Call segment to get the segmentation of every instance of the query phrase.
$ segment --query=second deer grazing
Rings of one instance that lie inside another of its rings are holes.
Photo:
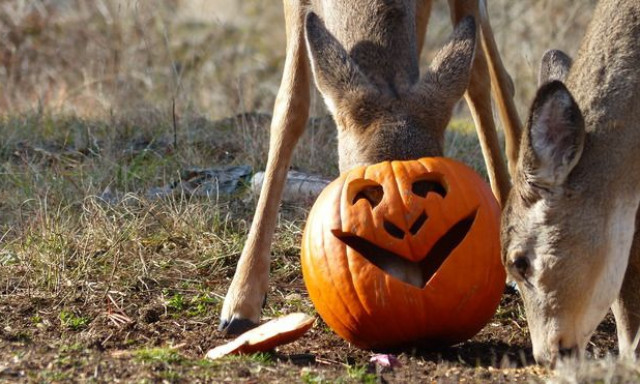
[[[534,100],[522,139],[513,188],[503,213],[502,227],[503,259],[508,273],[517,283],[523,297],[536,360],[541,363],[553,363],[565,354],[582,355],[591,336],[611,307],[615,316],[621,354],[631,354],[635,352],[640,322],[640,233],[636,230],[640,197],[640,3],[636,0],[603,0],[598,4],[576,59],[569,71],[570,59],[559,51],[548,52],[544,57],[541,70],[542,85]]]

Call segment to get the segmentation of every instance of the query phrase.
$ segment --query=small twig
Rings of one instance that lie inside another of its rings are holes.
[[[121,328],[123,324],[128,324],[134,322],[130,318],[124,315],[116,313],[112,313],[107,315],[107,317],[116,327]]]
[[[342,364],[339,362],[334,360],[322,358],[316,356],[315,361],[320,364],[331,365],[337,365]]]
[[[172,119],[173,123],[174,143],[174,150],[177,151],[178,149],[177,132],[178,128],[177,124],[176,105],[175,97],[173,97],[172,100]]]
[[[103,347],[107,345],[105,344],[113,337],[113,333],[110,333],[101,343],[101,344]]]

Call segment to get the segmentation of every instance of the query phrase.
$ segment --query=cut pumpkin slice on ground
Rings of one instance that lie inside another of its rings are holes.
[[[231,354],[245,354],[269,351],[280,345],[289,343],[299,338],[311,328],[315,320],[313,317],[303,313],[293,313],[269,321],[242,334],[230,342],[219,346],[208,351],[206,358],[213,360]]]

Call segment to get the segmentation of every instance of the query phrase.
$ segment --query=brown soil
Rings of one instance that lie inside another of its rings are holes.
[[[84,302],[80,299],[41,297],[18,294],[0,296],[1,327],[0,332],[0,381],[31,382],[138,382],[146,380],[152,382],[420,382],[456,383],[461,382],[495,383],[504,382],[541,382],[550,374],[547,370],[533,364],[527,330],[520,299],[514,290],[507,289],[497,314],[479,334],[464,344],[432,351],[415,349],[394,352],[402,365],[392,370],[369,365],[372,352],[356,349],[335,335],[319,320],[311,331],[297,341],[269,354],[207,362],[201,359],[208,349],[225,341],[217,328],[216,309],[201,317],[176,312],[157,301],[158,291],[142,290],[127,297],[127,306],[117,309],[110,300]],[[270,298],[270,307],[284,307],[286,297],[304,297],[306,293],[300,278],[287,284],[278,281]],[[593,354],[600,355],[600,350],[615,349],[614,326],[610,316],[598,330],[590,349]],[[73,327],[59,319],[63,301],[66,313],[80,313],[93,320],[88,324]],[[223,292],[227,278],[210,283],[213,291]]]

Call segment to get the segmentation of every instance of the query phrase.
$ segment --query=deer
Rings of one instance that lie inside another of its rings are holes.
[[[265,176],[248,236],[222,307],[219,329],[230,335],[240,333],[258,324],[268,288],[270,249],[284,183],[294,147],[304,130],[309,113],[311,76],[337,125],[339,170],[344,172],[358,165],[372,164],[387,160],[406,160],[443,154],[444,131],[451,116],[454,105],[464,94],[476,126],[492,189],[500,202],[504,201],[510,187],[509,174],[501,153],[492,112],[492,91],[504,126],[507,157],[511,166],[515,163],[521,126],[513,100],[513,84],[500,58],[489,22],[485,0],[450,0],[449,4],[454,30],[450,39],[436,55],[429,68],[421,75],[418,65],[432,4],[430,0],[284,0],[286,47],[284,70],[274,106]]]
[[[640,45],[640,3],[636,0],[601,0],[596,6],[574,62],[562,51],[548,51],[543,57],[539,74],[539,86],[524,127],[511,190],[502,212],[501,225],[502,258],[509,278],[515,282],[522,296],[535,359],[538,363],[554,365],[563,359],[584,357],[586,347],[596,328],[611,307],[616,323],[619,351],[622,356],[633,356],[637,350],[640,324],[640,216],[638,209],[640,198]]]

